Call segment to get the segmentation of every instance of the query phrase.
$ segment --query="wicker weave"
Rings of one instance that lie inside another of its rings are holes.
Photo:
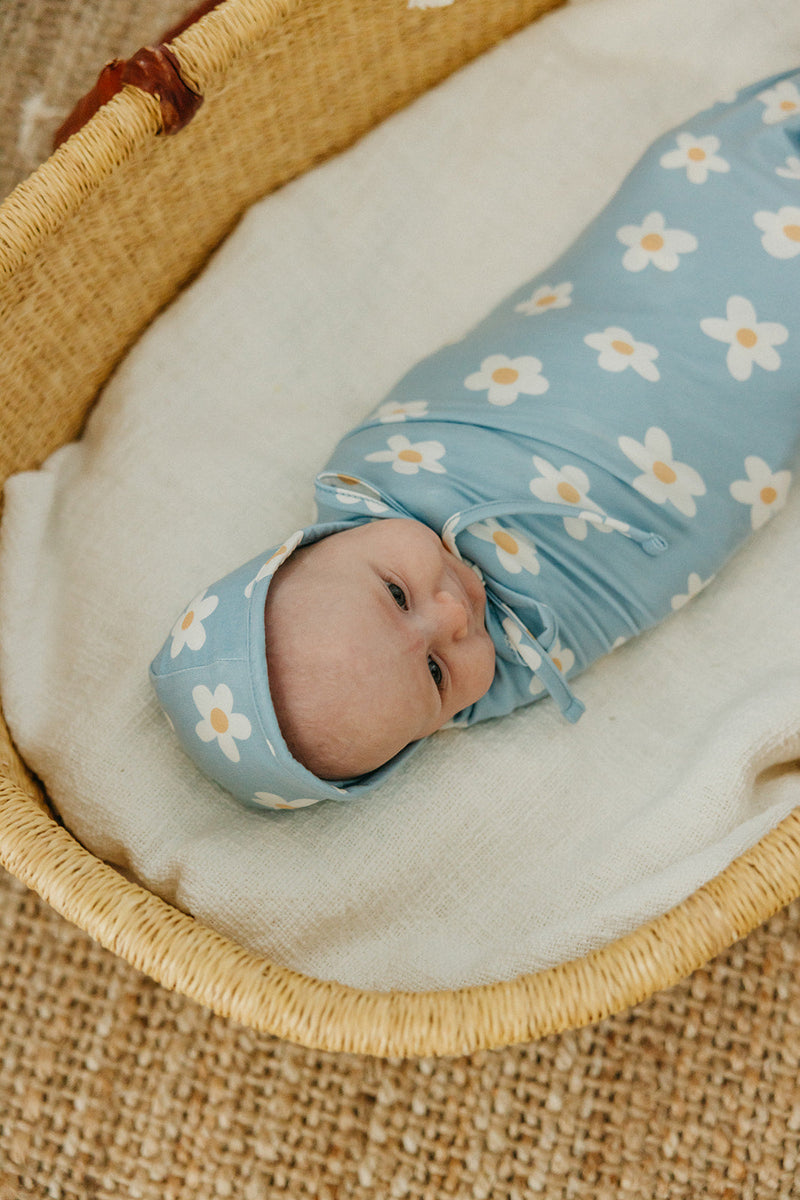
[[[77,434],[99,387],[150,319],[198,269],[251,202],[353,140],[378,120],[511,31],[553,6],[553,0],[461,0],[449,10],[399,10],[396,0],[228,0],[172,43],[185,78],[206,100],[194,122],[176,138],[160,138],[158,101],[127,87],[0,207],[0,311],[2,315],[0,476],[39,464],[52,450]],[[303,977],[247,952],[140,888],[88,853],[58,824],[3,729],[0,744],[0,861],[74,923],[156,980],[252,1027],[314,1047],[379,1054],[447,1054],[523,1041],[590,1022],[630,1005],[687,974],[796,896],[800,868],[800,817],[795,813],[726,871],[670,913],[584,959],[504,984],[437,993],[371,993]]]
[[[243,1028],[157,986],[96,945],[8,876],[3,884],[0,928],[3,986],[0,992],[0,1200],[573,1200],[786,1200],[798,1194],[800,1131],[800,902],[796,902],[685,982],[606,1022],[522,1046],[452,1058],[387,1059],[312,1051]]]

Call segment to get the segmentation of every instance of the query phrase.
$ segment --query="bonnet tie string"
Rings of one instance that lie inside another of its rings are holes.
[[[468,526],[491,517],[523,514],[580,520],[605,530],[618,533],[636,543],[649,556],[658,556],[668,548],[667,540],[655,532],[643,530],[603,513],[566,504],[553,503],[546,501],[517,501],[499,500],[474,506],[451,515],[445,523],[441,535],[446,546],[456,554],[455,537]]]
[[[583,520],[603,530],[620,534],[635,543],[649,556],[661,555],[668,547],[668,542],[659,534],[641,529],[606,514],[565,504],[526,500],[521,502],[500,500],[474,506],[453,514],[444,524],[441,534],[444,545],[458,557],[462,557],[456,542],[458,535],[470,526],[488,518],[526,514]],[[558,633],[557,617],[548,606],[538,603],[543,629],[539,637],[533,634],[510,607],[494,595],[493,600],[504,614],[502,626],[508,644],[520,659],[540,681],[568,721],[575,724],[586,708],[575,695],[548,651],[555,644]]]

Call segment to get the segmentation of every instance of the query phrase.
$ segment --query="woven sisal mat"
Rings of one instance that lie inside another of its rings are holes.
[[[371,1200],[501,1200],[587,1200],[687,1198],[758,1200],[800,1195],[800,901],[681,985],[597,1026],[527,1046],[455,1059],[387,1061],[308,1051],[249,1032],[165,991],[92,943],[6,874],[0,877],[0,1200],[108,1200],[131,1197],[147,1200],[266,1200],[270,1197]],[[47,154],[49,135],[107,58],[130,53],[183,14],[187,0],[0,0],[0,197]]]

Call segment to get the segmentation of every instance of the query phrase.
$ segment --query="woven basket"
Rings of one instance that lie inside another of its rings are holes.
[[[407,9],[404,0],[226,0],[169,42],[181,77],[205,101],[192,121],[174,137],[161,136],[166,115],[155,96],[127,85],[0,206],[0,424],[0,477],[39,465],[57,446],[76,437],[99,388],[153,316],[193,276],[250,203],[356,139],[376,122],[506,35],[552,7],[558,0],[457,0],[450,8]],[[579,960],[505,983],[450,991],[415,993],[365,991],[302,976],[246,951],[118,874],[82,847],[58,821],[1,724],[0,746],[0,862],[75,924],[148,975],[241,1023],[316,1048],[386,1055],[450,1054],[526,1041],[609,1015],[682,978],[800,893],[800,816],[794,812],[756,846],[679,906],[626,937]]]

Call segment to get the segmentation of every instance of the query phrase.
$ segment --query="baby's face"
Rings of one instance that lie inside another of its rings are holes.
[[[271,693],[284,736],[295,757],[321,778],[346,779],[377,768],[410,743],[431,734],[487,691],[495,674],[495,649],[484,623],[486,595],[476,573],[452,554],[430,528],[412,519],[385,519],[335,534],[297,552],[278,570],[269,589],[265,615]]]

